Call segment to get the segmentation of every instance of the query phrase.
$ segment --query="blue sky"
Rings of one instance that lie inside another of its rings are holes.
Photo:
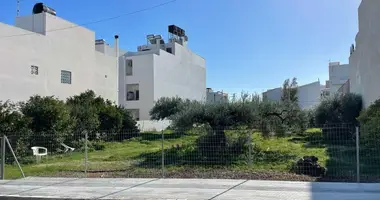
[[[87,26],[96,32],[96,38],[103,38],[112,43],[114,34],[120,34],[120,46],[125,49],[135,51],[137,46],[146,43],[145,36],[152,33],[162,35],[167,39],[167,25],[175,24],[185,29],[189,39],[189,46],[195,52],[207,59],[207,86],[231,93],[239,93],[243,90],[249,92],[263,92],[264,90],[280,86],[286,78],[297,77],[300,85],[319,80],[324,81],[328,76],[328,60],[348,63],[349,48],[355,37],[357,30],[357,9],[361,0],[178,0],[173,3],[154,9]],[[46,0],[42,2],[57,10],[57,15],[75,23],[80,24],[142,9],[169,1],[167,0],[82,0]],[[16,12],[16,0],[4,0],[0,8],[0,21],[13,25]],[[32,6],[39,1],[31,0],[21,0],[20,15],[31,15]]]

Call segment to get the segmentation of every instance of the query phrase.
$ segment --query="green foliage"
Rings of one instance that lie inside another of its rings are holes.
[[[171,97],[173,98],[165,97],[161,97],[163,98],[158,99],[155,104],[153,108],[149,111],[152,120],[163,120],[168,118],[174,115],[184,109],[184,107],[191,103],[191,101],[187,99],[188,100],[183,100],[182,98],[178,97]]]
[[[13,135],[17,133],[18,132],[26,132],[31,121],[29,118],[25,117],[22,113],[18,111],[17,105],[9,102],[9,101],[4,102],[0,101],[0,133],[11,135]]]
[[[366,109],[362,111],[362,112],[359,117],[360,125],[361,142],[369,149],[379,149],[380,139],[380,99],[378,100],[377,100]]]
[[[104,105],[104,100],[96,96],[94,92],[90,90],[84,92],[79,95],[76,95],[72,97],[68,98],[66,102],[70,109],[70,113],[72,117],[76,121],[75,126],[74,138],[83,137],[82,132],[85,130],[89,132],[89,138],[93,139],[95,137],[95,133],[98,129],[100,125],[99,115],[100,109],[102,109]]]
[[[316,125],[332,124],[337,123],[342,123],[357,124],[357,119],[356,119],[359,115],[362,108],[362,99],[360,95],[350,93],[342,96],[336,96],[323,100],[320,105],[316,108],[315,115]]]
[[[82,132],[85,130],[88,131],[90,140],[97,139],[102,139],[109,140],[117,138],[118,139],[122,139],[123,135],[121,131],[123,130],[127,130],[134,133],[138,131],[135,121],[127,110],[122,107],[114,105],[113,103],[108,100],[104,100],[101,96],[97,96],[93,91],[89,90],[85,92],[67,99],[67,104],[70,108],[71,115],[76,121],[74,134],[78,135],[74,138],[84,137]],[[98,138],[97,132],[104,132],[102,138]]]
[[[281,100],[283,102],[287,102],[298,103],[298,86],[297,79],[295,78],[293,78],[291,84],[289,79],[286,79],[283,84]]]
[[[70,116],[70,114],[64,102],[52,97],[31,96],[29,100],[21,104],[20,109],[23,115],[31,120],[29,127],[32,132],[29,139],[31,145],[36,146],[40,146],[44,145],[47,140],[50,144],[48,148],[50,151],[54,150],[59,147],[60,143],[64,141],[66,136],[72,131],[72,124],[73,122]]]

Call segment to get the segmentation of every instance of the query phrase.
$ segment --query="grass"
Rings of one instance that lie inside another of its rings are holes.
[[[304,156],[317,156],[321,165],[326,166],[331,158],[327,146],[315,145],[310,145],[308,138],[320,129],[309,129],[303,136],[263,138],[260,133],[257,132],[252,135],[252,158],[253,164],[252,168],[248,168],[246,153],[242,155],[236,155],[232,161],[223,165],[213,165],[211,168],[217,170],[226,169],[233,173],[228,174],[225,171],[225,177],[251,177],[252,174],[262,171],[261,175],[271,171],[278,173],[287,173],[294,162],[298,159]],[[147,176],[160,176],[161,156],[161,147],[162,145],[161,134],[155,133],[143,133],[138,137],[120,142],[106,142],[104,150],[88,152],[88,169],[94,176],[125,177],[135,176],[136,177],[141,177],[136,174],[144,174]],[[192,133],[183,135],[169,132],[165,132],[164,136],[165,160],[167,174],[173,173],[175,178],[179,173],[186,174],[182,177],[195,177],[207,174],[214,173],[216,178],[223,175],[221,171],[206,172],[210,167],[203,163],[194,144],[199,135]],[[38,164],[32,164],[22,165],[25,175],[30,176],[83,176],[85,167],[84,162],[84,156],[83,152],[74,152],[70,154],[50,156]],[[22,177],[16,165],[6,165],[6,178],[9,179]],[[276,177],[281,177],[283,174],[277,174]]]

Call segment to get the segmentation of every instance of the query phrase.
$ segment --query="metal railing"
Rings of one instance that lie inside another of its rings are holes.
[[[276,133],[262,134],[261,130],[251,129],[217,129],[196,128],[189,130],[167,130],[158,132],[112,131],[105,131],[93,132],[85,131],[78,133],[54,134],[41,133],[25,136],[21,134],[8,133],[9,147],[14,150],[15,156],[1,154],[3,159],[2,169],[5,169],[5,178],[18,178],[24,176],[18,171],[17,163],[20,162],[22,168],[27,176],[93,177],[123,177],[146,178],[219,178],[288,180],[309,181],[380,182],[380,147],[373,145],[373,134],[361,133],[359,127],[345,124],[325,125],[319,128],[309,129],[301,134],[292,134],[288,133],[276,135]],[[30,150],[34,146],[47,148],[48,154],[39,161]]]

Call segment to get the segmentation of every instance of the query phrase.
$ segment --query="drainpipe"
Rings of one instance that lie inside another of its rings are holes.
[[[117,35],[115,35],[114,38],[115,38],[115,42],[114,46],[116,59],[116,85],[117,83],[116,92],[116,104],[119,105],[119,76],[119,53],[118,40],[119,36]]]

